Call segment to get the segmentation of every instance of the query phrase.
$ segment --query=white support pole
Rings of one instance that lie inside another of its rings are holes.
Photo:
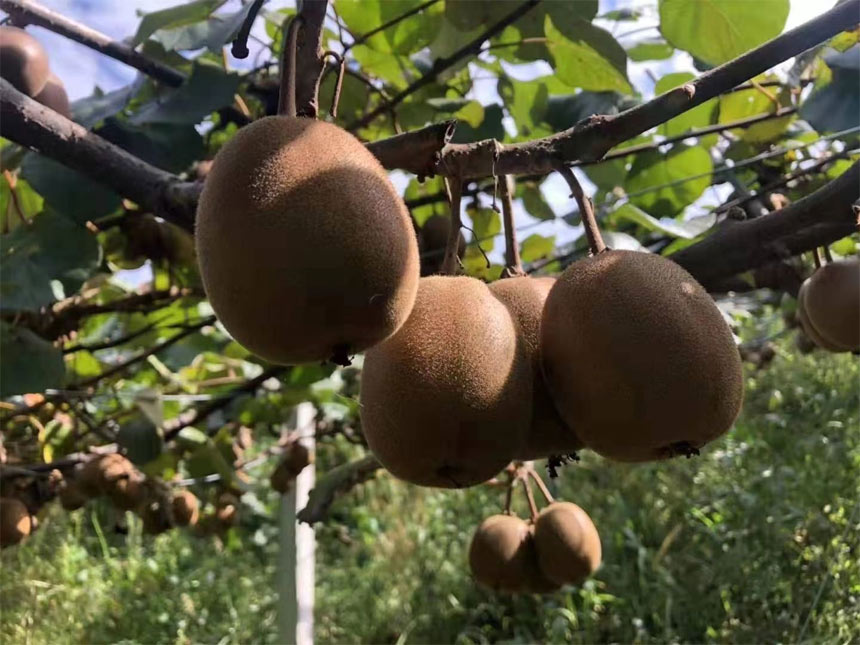
[[[313,645],[313,622],[315,581],[314,570],[315,535],[311,526],[296,523],[296,515],[307,503],[309,493],[315,482],[315,467],[310,463],[299,475],[291,488],[281,499],[279,515],[280,535],[280,547],[278,563],[277,588],[279,596],[278,609],[278,622],[279,642],[286,644]],[[312,426],[314,408],[309,402],[297,405],[290,425],[292,429],[305,429]],[[311,436],[300,440],[312,455],[315,447],[315,439]]]

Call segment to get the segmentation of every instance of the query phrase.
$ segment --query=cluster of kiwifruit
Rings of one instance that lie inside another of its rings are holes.
[[[816,346],[832,352],[860,352],[860,260],[852,259],[831,262],[821,265],[801,286],[797,298],[797,314],[806,338],[810,339]]]
[[[532,516],[528,522],[510,512],[510,498],[504,513],[491,516],[482,522],[472,538],[468,556],[471,573],[478,582],[494,590],[518,593],[547,593],[555,591],[567,584],[579,584],[596,571],[600,564],[602,551],[599,535],[589,516],[575,503],[554,501],[547,493],[547,505],[538,513],[535,506],[531,506]],[[509,485],[514,486],[519,480],[527,483],[527,476],[520,467]],[[529,501],[533,504],[529,487]]]
[[[51,72],[47,53],[39,41],[22,29],[11,26],[0,26],[0,58],[4,62],[0,68],[0,76],[13,85],[16,89],[67,118],[71,116],[69,101],[63,82]]]

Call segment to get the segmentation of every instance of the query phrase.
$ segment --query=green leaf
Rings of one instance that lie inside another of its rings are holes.
[[[408,83],[408,79],[404,72],[408,71],[413,73],[418,72],[407,58],[376,50],[366,45],[356,45],[352,50],[353,55],[363,71],[390,83],[397,89],[405,88]]]
[[[128,120],[133,124],[138,125],[150,123],[197,124],[217,109],[231,104],[241,79],[238,74],[226,73],[222,68],[207,63],[195,62],[190,78],[180,87],[173,91],[163,100],[155,100],[145,105]]]
[[[517,185],[516,196],[521,198],[525,209],[531,216],[541,220],[551,220],[555,218],[555,213],[547,203],[542,194],[537,183],[531,182],[522,182]]]
[[[460,123],[457,128],[451,142],[458,143],[465,143],[494,138],[501,141],[505,138],[505,130],[502,124],[503,112],[502,107],[497,104],[492,104],[484,108],[484,120],[478,128],[473,128],[467,123]]]
[[[596,92],[582,91],[575,94],[566,93],[562,96],[550,96],[547,105],[545,119],[548,124],[557,131],[570,128],[580,121],[594,114],[616,114],[625,109],[633,106],[637,103],[617,92]],[[550,89],[550,94],[554,93]]]
[[[133,419],[121,426],[117,435],[117,442],[125,451],[129,459],[136,464],[142,465],[154,460],[160,455],[163,449],[163,438],[161,433],[154,423],[145,417],[141,416]]]
[[[234,39],[254,2],[247,2],[241,9],[233,13],[225,15],[215,15],[204,21],[173,29],[165,29],[157,31],[154,35],[154,40],[160,42],[167,51],[184,51],[204,48],[219,55],[223,46]]]
[[[700,196],[711,183],[712,161],[707,151],[701,147],[675,146],[667,155],[657,151],[647,151],[636,156],[625,187],[632,203],[657,216],[675,216]]]
[[[658,129],[659,133],[668,137],[679,135],[692,129],[703,127],[714,123],[718,103],[717,99],[711,99],[699,105],[660,125]],[[655,94],[662,94],[695,78],[693,74],[685,72],[667,74],[660,78],[655,86]]]
[[[61,388],[64,382],[65,368],[61,350],[27,329],[15,327],[4,322],[0,322],[0,397],[4,398],[18,394],[42,392],[50,388]]]
[[[169,8],[144,14],[132,42],[132,46],[138,45],[146,40],[156,31],[162,29],[179,27],[201,21],[207,18],[219,7],[224,4],[225,0],[197,0]]]
[[[659,39],[643,40],[627,50],[627,54],[632,61],[640,62],[650,60],[663,60],[671,57],[674,52],[674,48],[663,40]]]
[[[101,136],[147,162],[170,172],[179,172],[185,170],[196,160],[201,158],[205,150],[203,140],[193,124],[150,123],[139,126],[110,117],[96,132]]]
[[[860,125],[860,94],[857,90],[857,72],[850,70],[834,67],[832,81],[823,87],[814,91],[812,95],[801,105],[800,116],[811,124],[817,132],[838,132]]]
[[[790,9],[789,0],[758,0],[754,1],[736,0],[659,0],[660,30],[668,42],[678,48],[711,65],[716,65],[732,59],[780,34],[784,28]]]
[[[482,248],[487,252],[493,249],[494,245],[494,237],[502,231],[501,217],[497,212],[489,208],[473,209],[469,208],[467,213],[472,222],[473,240],[480,242]]]
[[[521,243],[520,254],[522,262],[532,262],[539,259],[551,256],[555,249],[555,236],[544,236],[537,234],[532,234]]]
[[[85,280],[89,278],[100,262],[100,248],[94,236],[84,228],[53,212],[45,212],[36,217],[29,226],[21,227],[6,235],[0,236],[0,295],[0,310],[34,310],[46,305],[59,298],[76,292]]]
[[[25,158],[21,167],[21,174],[44,199],[46,203],[64,215],[77,222],[82,223],[110,214],[120,206],[121,200],[119,195],[62,164],[36,153],[30,153]]]
[[[66,362],[67,366],[74,374],[76,378],[73,380],[83,380],[101,374],[102,368],[100,361],[89,351],[81,350],[66,356]]]
[[[468,31],[473,30],[477,27],[497,20],[499,15],[499,7],[498,0],[445,0],[445,19],[460,31]]]
[[[686,221],[680,221],[670,218],[655,218],[634,205],[628,203],[621,206],[610,216],[612,221],[627,220],[635,223],[650,231],[656,231],[672,237],[687,239],[693,239],[707,230],[715,223],[715,215],[693,218]]]
[[[554,25],[554,19],[547,15],[545,25],[545,34],[549,41],[549,47],[555,60],[555,68],[558,78],[569,86],[595,91],[607,91],[612,90],[630,94],[632,90],[627,78],[627,57],[625,51],[608,32],[581,19],[567,20],[564,33]]]
[[[840,52],[846,52],[858,43],[858,38],[860,38],[860,29],[854,29],[849,31],[845,31],[838,34],[831,39],[828,44],[833,48]]]
[[[549,95],[548,85],[544,78],[537,79],[530,81],[517,81],[505,75],[499,75],[498,94],[505,100],[505,104],[514,122],[520,137],[533,137],[542,136],[549,133],[546,128],[541,126],[545,117]]]
[[[443,22],[443,7],[441,3],[436,3],[372,36],[366,43],[370,48],[386,53],[410,54],[416,52],[430,44],[435,38]],[[424,0],[336,0],[335,9],[350,31],[358,36],[369,32],[417,7]]]
[[[88,129],[93,127],[103,120],[120,112],[143,87],[145,79],[141,74],[131,84],[108,93],[101,92],[97,87],[93,95],[75,101],[71,105],[73,120]]]
[[[484,107],[477,101],[472,100],[468,102],[453,114],[454,117],[463,122],[467,123],[471,127],[476,128],[480,126],[484,119]]]
[[[539,39],[545,37],[545,24],[547,16],[551,16],[554,24],[563,34],[567,35],[568,25],[581,21],[589,23],[596,16],[598,8],[598,0],[579,0],[574,2],[561,2],[555,1],[543,2],[534,7],[512,25],[508,27],[492,41],[496,43],[510,43],[525,39]],[[494,49],[493,53],[506,60],[514,61],[551,60],[552,56],[546,44],[539,42],[529,42],[519,46]],[[577,31],[574,25],[573,32]]]
[[[737,91],[722,95],[719,99],[719,123],[725,123],[754,116],[776,112],[777,106],[764,92],[770,92],[770,88],[761,88],[765,91],[754,88],[747,90]],[[740,128],[729,131],[745,140],[754,143],[762,143],[774,140],[783,134],[794,117],[790,115],[785,117],[762,122],[746,128]],[[791,104],[790,92],[786,91],[775,96],[779,102],[779,107],[784,107]],[[776,77],[760,76],[754,80],[760,82],[771,80]]]
[[[12,199],[12,190],[8,182],[0,179],[0,217],[4,217],[7,230],[14,230],[20,226],[23,220],[29,221],[43,209],[44,200],[30,185],[26,180],[19,178],[15,183],[15,200]]]
[[[613,231],[603,231],[602,234],[603,239],[608,248],[615,250],[646,251],[648,250],[634,237],[626,233]]]

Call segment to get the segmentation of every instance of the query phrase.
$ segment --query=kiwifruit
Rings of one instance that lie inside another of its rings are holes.
[[[531,417],[531,398],[521,394],[530,382],[530,366],[518,342],[516,327],[506,307],[494,297],[485,284],[471,277],[432,276],[421,279],[414,309],[406,323],[394,336],[366,352],[361,385],[361,416],[363,432],[372,451],[394,476],[419,485],[453,488],[475,485],[489,479],[510,462],[521,445]]]
[[[63,83],[55,74],[51,73],[43,89],[32,98],[40,103],[69,119],[71,118],[71,110],[68,96]]]
[[[555,278],[547,277],[535,278],[525,276],[502,279],[489,284],[490,290],[508,309],[518,328],[520,340],[532,364],[532,390],[533,408],[531,425],[522,447],[517,454],[517,458],[526,460],[544,457],[554,454],[568,454],[581,449],[583,445],[572,430],[565,426],[548,392],[541,369],[540,327],[544,304],[550,290],[555,282]]]
[[[432,215],[423,224],[418,235],[418,240],[421,259],[421,275],[425,276],[440,273],[452,221],[450,217],[441,215]],[[458,244],[458,256],[462,259],[466,250],[466,239],[460,230]]]
[[[672,261],[649,252],[607,251],[571,264],[559,278],[547,297],[542,324],[542,361],[547,384],[563,420],[587,446],[605,457],[621,461],[639,462],[692,453],[727,431],[738,415],[744,395],[740,356],[729,328],[712,299],[690,274]]]
[[[534,537],[538,563],[545,577],[556,584],[578,584],[596,571],[600,564],[602,552],[599,536],[589,516],[578,505],[568,502],[554,502],[542,509],[535,522]]]
[[[78,484],[73,481],[66,481],[64,485],[60,490],[59,497],[61,505],[65,510],[70,511],[76,510],[83,507],[89,499],[83,492]]]
[[[197,212],[196,244],[203,283],[215,313],[236,340],[261,357],[273,362],[289,364],[330,359],[347,364],[348,355],[368,348],[393,334],[409,316],[416,293],[419,270],[417,243],[408,212],[379,162],[354,136],[332,124],[310,119],[279,116],[262,118],[243,128],[220,150],[205,181]]]
[[[108,495],[115,507],[121,510],[134,510],[143,502],[146,496],[146,492],[143,475],[137,471],[133,471],[106,484],[106,491]]]
[[[833,346],[841,348],[841,351],[860,351],[860,260],[849,260],[829,263],[817,270],[805,283],[805,294],[804,307],[808,321],[820,337]]]
[[[171,505],[174,523],[178,526],[193,526],[197,523],[199,515],[199,506],[197,497],[187,490],[183,490],[175,493],[172,498]]]
[[[5,79],[21,92],[31,97],[35,97],[46,86],[50,73],[48,55],[38,40],[22,29],[3,25],[0,29],[0,59],[3,63],[0,67],[0,77]]]
[[[0,547],[6,547],[19,543],[30,534],[32,528],[31,517],[26,507],[20,500],[9,497],[1,497],[0,502]]]
[[[313,461],[313,457],[305,446],[298,442],[293,442],[287,446],[282,459],[270,477],[270,484],[273,489],[282,494],[288,492],[294,480],[303,469]]]
[[[236,505],[232,504],[228,504],[223,506],[219,506],[216,510],[216,518],[223,526],[231,526],[236,523],[238,512]]]
[[[144,532],[148,534],[155,535],[163,533],[172,528],[171,518],[167,510],[160,500],[152,500],[147,503],[141,505],[138,509],[138,513],[141,518]]]
[[[802,285],[798,294],[798,300],[797,313],[803,330],[808,338],[817,346],[832,352],[842,352],[847,350],[844,346],[834,343],[821,336],[817,329],[810,321],[806,307],[806,295],[808,287],[808,281],[805,281]]]
[[[525,591],[536,563],[529,555],[528,543],[532,540],[529,525],[517,516],[499,514],[485,519],[477,529],[472,539],[469,551],[469,563],[472,574],[478,582],[492,589],[514,592]]]

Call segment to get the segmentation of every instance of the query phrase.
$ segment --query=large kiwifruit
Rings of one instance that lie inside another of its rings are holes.
[[[815,326],[810,321],[806,307],[806,296],[809,283],[808,278],[801,286],[798,294],[797,305],[797,314],[801,324],[802,329],[807,337],[817,346],[832,352],[839,352],[848,351],[845,346],[832,342],[820,334]]]
[[[51,73],[45,85],[41,91],[33,97],[35,100],[65,117],[71,119],[71,112],[69,99],[62,80],[52,73]]]
[[[578,584],[596,571],[600,564],[602,553],[600,540],[597,531],[588,515],[578,505],[567,502],[555,502],[542,509],[535,522],[534,538],[539,566],[545,577],[556,584]]]
[[[531,368],[518,342],[515,324],[505,306],[493,296],[485,284],[470,277],[431,276],[421,279],[413,314],[395,335],[367,352],[362,375],[361,396],[362,429],[372,451],[395,476],[418,485],[446,487],[466,487],[490,479],[515,456],[531,418],[531,398],[524,395],[531,377]]]
[[[518,328],[520,340],[532,364],[532,389],[533,409],[530,429],[526,434],[524,444],[516,456],[520,459],[534,459],[556,454],[568,454],[580,449],[584,446],[572,430],[566,427],[554,405],[545,384],[541,367],[540,329],[544,304],[550,290],[555,282],[554,278],[547,277],[533,278],[524,276],[498,280],[489,286],[491,292],[506,305]]]
[[[860,260],[849,260],[826,264],[816,271],[805,283],[805,312],[809,322],[820,337],[833,346],[845,351],[860,351]]]
[[[5,79],[21,92],[31,97],[35,97],[45,86],[50,75],[48,55],[38,40],[25,31],[16,27],[6,26],[0,26],[0,77]]]
[[[419,248],[421,259],[421,275],[425,276],[440,273],[452,221],[450,217],[441,215],[431,215],[423,224],[418,235]],[[462,231],[460,231],[458,242],[458,257],[462,258],[465,254],[466,244]]]
[[[16,498],[2,497],[0,501],[0,547],[6,547],[19,543],[30,534],[32,527],[31,517],[26,505]]]
[[[547,298],[542,325],[542,358],[547,385],[561,415],[585,445],[604,456],[621,461],[638,462],[691,453],[727,431],[739,413],[743,396],[743,380],[740,356],[730,330],[712,299],[690,274],[673,262],[656,254],[628,251],[607,251],[572,264],[557,281]]]
[[[378,161],[354,136],[332,124],[306,118],[265,117],[241,129],[218,153],[204,184],[197,212],[196,244],[203,283],[216,314],[235,339],[261,357],[274,362],[288,364],[331,359],[344,363],[348,354],[364,350],[394,333],[407,318],[414,302],[419,272],[417,242],[407,210]]]

